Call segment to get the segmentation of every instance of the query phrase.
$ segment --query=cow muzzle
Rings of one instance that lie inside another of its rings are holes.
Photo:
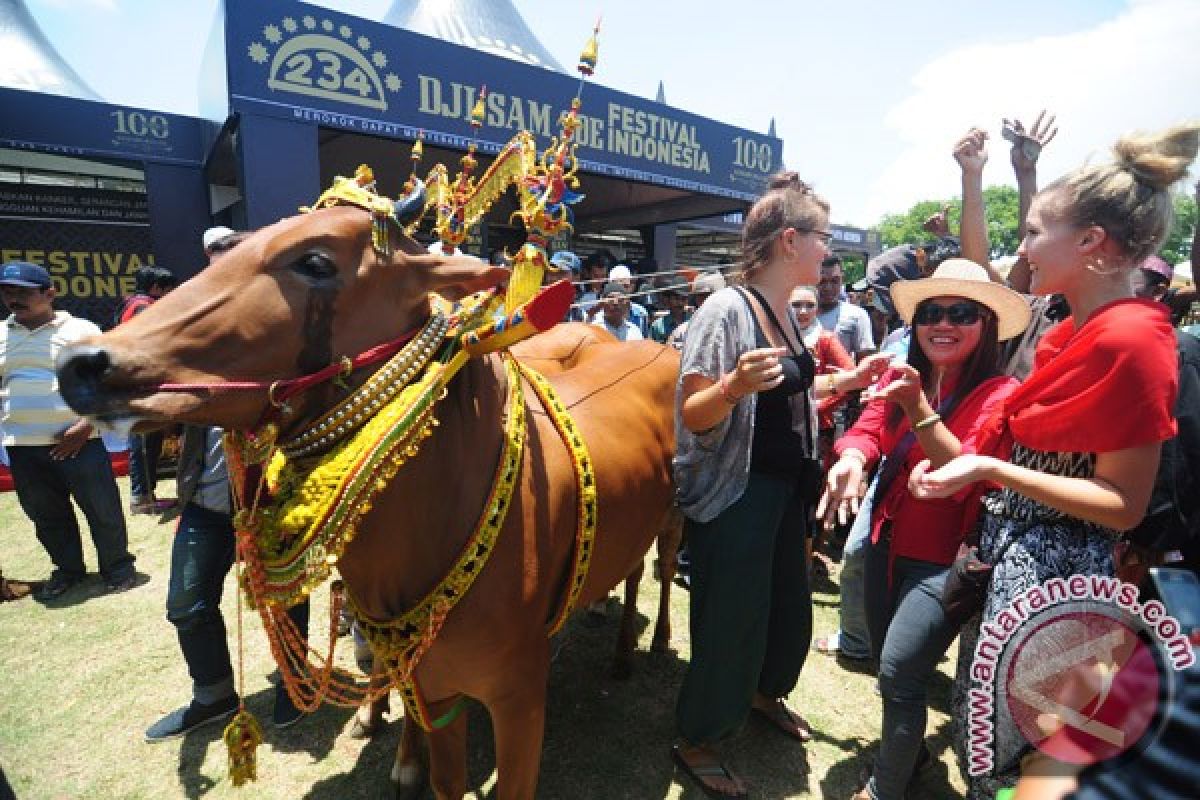
[[[57,372],[60,393],[68,405],[80,415],[95,418],[109,417],[124,411],[126,406],[119,396],[104,384],[116,371],[115,360],[107,348],[90,345],[68,345],[59,354],[57,361]]]

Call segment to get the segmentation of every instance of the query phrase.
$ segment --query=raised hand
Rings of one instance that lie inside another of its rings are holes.
[[[1017,173],[1030,172],[1036,170],[1036,163],[1043,148],[1051,142],[1059,130],[1055,124],[1056,117],[1052,113],[1048,116],[1044,108],[1039,114],[1032,127],[1027,131],[1019,119],[1003,120],[1003,136],[1012,142],[1010,157],[1014,169]]]
[[[954,145],[953,155],[963,172],[981,173],[988,158],[986,143],[989,138],[987,132],[974,126]]]
[[[950,210],[950,205],[943,205],[940,210],[926,219],[922,226],[924,230],[940,238],[945,237],[950,235],[948,215]]]

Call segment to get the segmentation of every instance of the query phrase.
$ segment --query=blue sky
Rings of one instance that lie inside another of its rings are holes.
[[[1047,179],[1102,153],[1122,131],[1159,127],[1200,115],[1200,2],[1192,0],[907,0],[901,3],[881,0],[692,2],[513,0],[531,28],[562,64],[572,64],[598,12],[604,15],[598,83],[652,98],[661,79],[669,104],[763,133],[774,117],[787,162],[831,200],[835,222],[866,226],[921,199],[957,193],[957,170],[949,154],[955,138],[973,124],[991,131],[995,143],[985,182],[1011,183],[1005,144],[999,137],[1001,117],[1031,118],[1044,106],[1058,112],[1061,131],[1043,157],[1042,172]],[[59,51],[103,98],[112,102],[196,115],[198,69],[218,0],[27,0],[28,7]],[[392,0],[332,0],[316,3],[370,19],[383,18]]]

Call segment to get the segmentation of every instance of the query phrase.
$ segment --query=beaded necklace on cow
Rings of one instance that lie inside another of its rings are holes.
[[[273,445],[270,430],[252,436],[231,432],[227,438],[230,471],[234,479],[239,556],[244,564],[241,583],[251,605],[259,611],[286,688],[299,709],[312,712],[323,702],[356,706],[389,690],[387,685],[363,688],[334,671],[335,622],[343,597],[340,581],[332,596],[329,657],[313,652],[285,611],[308,596],[329,574],[375,498],[437,424],[432,413],[448,382],[471,356],[506,347],[544,326],[528,306],[544,305],[543,317],[551,320],[560,317],[573,292],[566,282],[550,286],[515,315],[459,333],[494,305],[492,293],[475,296],[450,317],[444,345],[418,380],[405,386],[358,430],[323,456],[289,457],[285,445]],[[526,424],[522,377],[533,388],[567,447],[573,463],[578,499],[575,552],[564,598],[549,625],[548,634],[558,631],[576,604],[590,565],[597,513],[594,473],[585,443],[564,406],[544,377],[502,352],[508,381],[503,452],[481,515],[453,567],[424,599],[395,620],[377,620],[367,617],[349,597],[349,605],[390,679],[400,690],[413,719],[427,729],[451,721],[459,706],[441,720],[431,720],[414,676],[419,661],[433,643],[446,618],[486,565],[506,516],[520,464]]]

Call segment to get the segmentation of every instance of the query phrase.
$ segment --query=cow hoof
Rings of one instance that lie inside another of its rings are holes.
[[[417,800],[422,797],[426,786],[425,773],[419,764],[402,764],[395,762],[390,777],[395,786],[395,799],[400,800]]]

